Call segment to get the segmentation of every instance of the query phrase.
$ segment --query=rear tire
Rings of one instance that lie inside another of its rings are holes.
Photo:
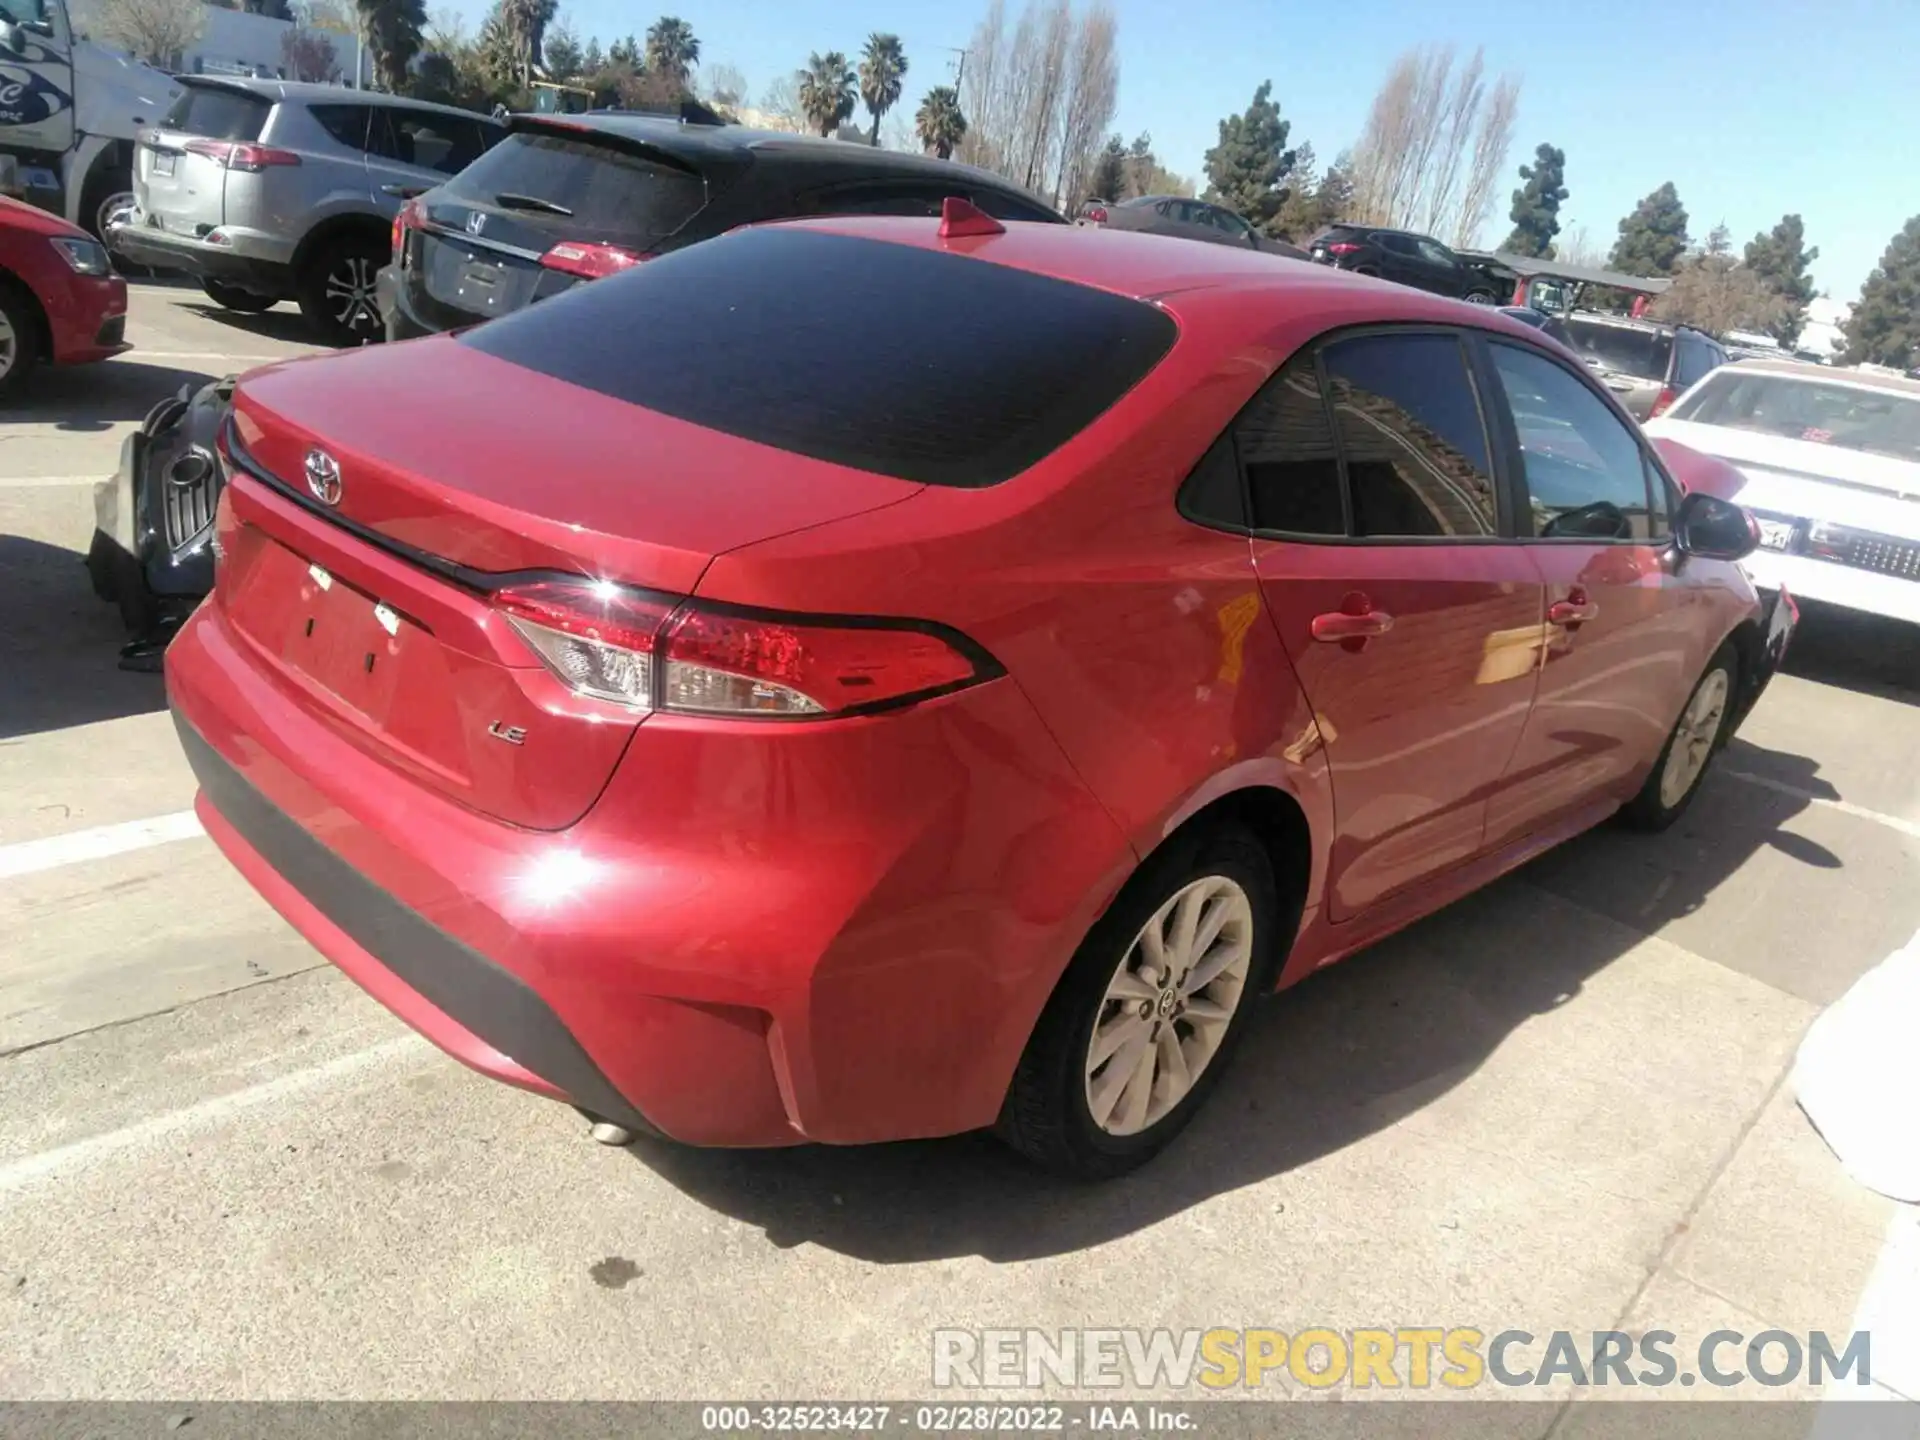
[[[341,348],[384,339],[384,324],[378,308],[375,286],[376,273],[390,259],[390,249],[385,236],[351,233],[323,241],[306,260],[296,280],[296,298],[303,315],[324,342]]]
[[[1641,791],[1620,811],[1623,819],[1634,828],[1656,833],[1670,827],[1691,805],[1716,754],[1723,744],[1739,690],[1739,660],[1730,643],[1718,650],[1695,686]]]
[[[1184,1129],[1225,1074],[1256,996],[1270,984],[1280,909],[1270,858],[1255,837],[1239,825],[1224,825],[1177,839],[1143,866],[1082,943],[1043,1011],[1015,1073],[996,1129],[1005,1143],[1041,1167],[1073,1179],[1096,1180],[1119,1176],[1149,1161]],[[1212,941],[1182,945],[1181,940],[1210,926]]]
[[[1495,304],[1495,296],[1490,292],[1482,290],[1475,290],[1467,294],[1464,298],[1466,303],[1483,306],[1491,306]]]
[[[42,332],[40,311],[28,293],[10,280],[0,279],[0,398],[11,398],[19,392],[42,356]]]
[[[263,313],[279,302],[276,298],[260,295],[211,280],[202,280],[202,287],[207,296],[224,308],[240,313],[251,314]]]

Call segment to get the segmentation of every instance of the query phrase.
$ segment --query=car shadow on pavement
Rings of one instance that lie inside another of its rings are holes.
[[[1778,845],[1781,825],[1811,802],[1775,793],[1766,807],[1738,809],[1738,821],[1706,846],[1687,844],[1676,831],[1650,838],[1610,824],[1551,853],[1578,870],[1580,847],[1669,845],[1657,913],[1617,919],[1525,869],[1267,1001],[1226,1077],[1188,1131],[1144,1170],[1107,1185],[1079,1186],[1040,1174],[985,1135],[857,1148],[812,1147],[756,1152],[694,1150],[642,1140],[633,1147],[634,1158],[697,1200],[762,1229],[771,1244],[784,1248],[810,1243],[882,1265],[975,1255],[1000,1263],[1037,1259],[1114,1241],[1223,1194],[1282,1175],[1353,1145],[1424,1108],[1475,1073],[1516,1028],[1576,1000],[1588,980],[1659,928],[1661,914],[1688,914],[1761,848]],[[1821,793],[1812,761],[1737,743],[1722,762]],[[1825,869],[1840,861],[1814,845],[1806,863]],[[1294,1233],[1313,1217],[1288,1215],[1275,1233]],[[1713,777],[1708,784],[1725,790],[1740,783]]]
[[[0,535],[0,614],[7,618],[0,632],[0,745],[34,733],[161,710],[165,705],[164,685],[160,676],[119,670],[118,654],[127,637],[118,609],[98,599],[91,588],[82,555],[55,545],[11,535]]]
[[[299,311],[290,305],[283,305],[267,311],[251,314],[230,310],[208,301],[205,305],[185,304],[179,307],[183,313],[197,316],[251,336],[281,342],[308,345],[317,343],[313,328]]]
[[[105,432],[120,422],[142,420],[156,404],[187,386],[195,389],[219,377],[201,370],[121,358],[101,364],[63,369],[43,369],[30,377],[31,383],[23,398],[5,413],[10,426],[30,435],[34,426],[47,426],[63,435]]]
[[[1908,703],[1920,703],[1920,626],[1803,601],[1801,622],[1784,666],[1788,674]]]

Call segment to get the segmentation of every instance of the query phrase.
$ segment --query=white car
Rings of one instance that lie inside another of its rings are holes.
[[[1920,624],[1920,381],[1786,361],[1744,360],[1715,370],[1689,389],[1667,413],[1643,426],[1650,436],[1664,437],[1735,464],[1747,479],[1735,498],[1755,515],[1761,530],[1761,547],[1743,562],[1758,589],[1786,588],[1792,596]]]

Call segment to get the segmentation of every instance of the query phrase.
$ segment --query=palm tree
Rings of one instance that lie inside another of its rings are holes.
[[[376,82],[389,92],[399,93],[406,87],[410,64],[422,48],[426,17],[424,0],[355,0],[363,38],[373,59]]]
[[[857,104],[856,77],[841,51],[824,54],[810,53],[808,67],[797,74],[800,105],[808,123],[823,137],[832,136],[837,128],[853,115]]]
[[[944,160],[950,158],[967,133],[968,123],[960,109],[957,91],[952,87],[943,86],[930,89],[920,104],[916,118],[916,131],[924,150]]]
[[[646,33],[644,60],[646,70],[658,76],[671,77],[683,93],[688,89],[691,69],[699,62],[700,45],[689,24],[678,17],[662,16]]]
[[[873,118],[870,144],[877,147],[881,117],[899,101],[908,64],[899,36],[893,34],[876,32],[869,35],[858,72],[860,94]]]

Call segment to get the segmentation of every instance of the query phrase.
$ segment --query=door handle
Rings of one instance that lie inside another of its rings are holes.
[[[1577,593],[1568,599],[1552,603],[1548,609],[1548,618],[1551,623],[1570,626],[1575,626],[1596,618],[1599,612],[1599,606]]]
[[[1393,626],[1393,617],[1383,612],[1369,608],[1358,612],[1340,611],[1323,614],[1312,618],[1309,631],[1315,641],[1341,643],[1350,649],[1360,649],[1367,639],[1387,633]]]

